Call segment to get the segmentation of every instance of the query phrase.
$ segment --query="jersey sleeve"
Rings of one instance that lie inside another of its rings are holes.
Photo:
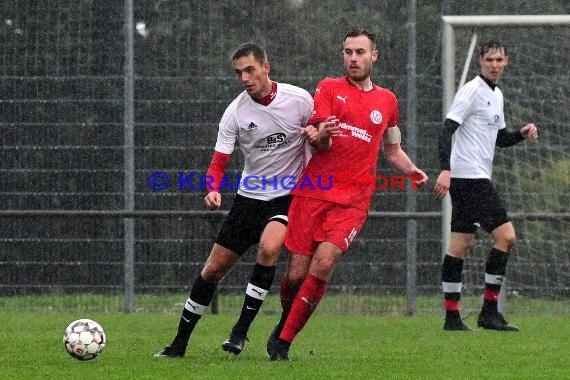
[[[399,119],[399,107],[397,98],[395,94],[391,93],[392,97],[392,102],[390,106],[391,107],[389,116],[387,119],[387,127],[384,132],[384,136],[385,136],[389,129],[392,128],[398,127]]]
[[[394,93],[393,96],[393,109],[392,116],[388,125],[388,128],[395,127],[397,127],[399,122],[399,106],[397,98]]]
[[[310,125],[309,121],[313,113],[312,113],[314,109],[314,101],[310,94],[306,93],[307,99],[306,97],[306,101],[303,102],[302,108],[303,106],[303,117],[302,124],[303,126]]]
[[[330,90],[327,84],[326,80],[322,80],[317,86],[314,97],[314,107],[311,116],[307,122],[307,125],[316,124],[325,121],[331,114],[331,103]]]
[[[501,109],[500,107],[501,112],[499,113],[500,119],[499,121],[500,129],[502,129],[506,128],[506,123],[504,113],[504,100],[502,91],[499,90],[501,89],[497,89],[499,92],[500,97],[500,101]]]
[[[472,106],[475,98],[475,89],[470,86],[465,85],[458,91],[455,97],[451,107],[446,115],[446,119],[450,119],[460,124],[468,117],[472,110]]]
[[[231,156],[230,154],[225,154],[215,150],[210,164],[208,168],[206,176],[212,179],[211,183],[208,186],[208,192],[217,191],[219,190],[219,186],[222,180],[225,173],[225,170],[230,160]]]
[[[223,115],[219,124],[218,134],[216,143],[215,150],[221,153],[228,154],[234,153],[233,152],[238,135],[239,127],[236,119],[233,112],[233,102],[226,110]]]
[[[453,135],[459,126],[459,124],[455,121],[450,119],[446,119],[443,126],[439,132],[438,143],[438,152],[441,170],[451,170],[450,163],[450,158],[451,154],[452,144]]]

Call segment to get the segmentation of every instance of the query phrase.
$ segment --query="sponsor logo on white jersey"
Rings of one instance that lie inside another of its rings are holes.
[[[255,148],[265,151],[281,148],[288,145],[291,141],[287,139],[286,133],[274,133],[268,136],[267,136],[259,141]]]

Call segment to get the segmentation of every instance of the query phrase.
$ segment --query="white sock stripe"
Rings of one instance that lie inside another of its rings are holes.
[[[461,282],[457,283],[447,282],[442,282],[443,292],[448,293],[460,293],[462,288],[462,284]]]
[[[263,301],[268,293],[268,290],[263,289],[259,287],[255,286],[250,283],[249,282],[247,286],[246,293],[247,295],[252,297]]]
[[[502,285],[504,277],[503,275],[496,275],[485,273],[485,283],[497,285]]]
[[[206,311],[207,306],[202,305],[195,302],[188,298],[186,301],[184,308],[190,312],[197,315],[203,315]]]

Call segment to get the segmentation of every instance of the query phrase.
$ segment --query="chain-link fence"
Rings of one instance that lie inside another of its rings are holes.
[[[438,173],[437,131],[442,119],[441,56],[441,15],[446,14],[506,14],[511,10],[560,14],[569,12],[564,0],[549,3],[506,1],[489,10],[477,2],[425,1],[416,7],[416,22],[411,25],[405,1],[335,1],[291,0],[263,3],[248,0],[223,2],[135,0],[131,10],[122,2],[32,0],[28,1],[5,0],[0,27],[0,209],[4,211],[0,236],[0,296],[84,292],[119,294],[125,289],[125,247],[129,239],[124,219],[111,213],[127,209],[129,174],[133,180],[134,211],[202,211],[202,192],[176,186],[177,176],[206,172],[217,134],[217,124],[225,108],[241,90],[232,73],[229,55],[242,42],[255,41],[267,47],[273,79],[298,85],[313,93],[316,83],[324,77],[342,75],[341,40],[353,26],[366,26],[377,33],[380,58],[372,76],[375,82],[394,91],[399,97],[404,150],[409,131],[415,130],[415,159],[434,183]],[[570,189],[567,128],[569,123],[568,29],[543,27],[537,31],[500,29],[483,31],[483,36],[506,40],[512,61],[501,84],[506,99],[508,124],[512,129],[532,120],[542,129],[538,146],[513,148],[497,156],[495,179],[511,211],[520,216],[514,221],[520,240],[509,265],[509,287],[515,295],[569,300],[568,210]],[[374,213],[336,272],[330,288],[375,294],[405,296],[411,245],[413,241],[415,288],[419,295],[439,295],[442,248],[441,221],[436,214],[417,219],[412,236],[408,227],[412,216],[388,217],[382,213],[410,211],[410,195],[398,190],[375,193],[371,208]],[[221,214],[185,216],[173,215],[131,215],[134,226],[133,282],[137,293],[186,292],[208,255],[221,220]],[[482,287],[483,261],[491,241],[482,233],[466,266],[465,294],[478,295]],[[250,253],[220,284],[220,292],[242,292],[255,257]],[[440,213],[441,207],[428,188],[415,193],[413,212]],[[153,191],[147,184],[148,175],[160,170],[173,180],[167,190]],[[472,30],[466,29],[457,38],[457,70],[460,74]],[[126,129],[128,112],[132,113],[134,169],[128,173]],[[90,215],[60,216],[33,210],[109,210],[108,216]],[[411,31],[417,38],[415,75],[410,78],[408,47]],[[243,159],[236,151],[227,173],[234,178],[241,170]],[[538,221],[523,218],[529,212],[551,215]],[[415,107],[409,107],[409,85],[416,87]],[[394,173],[380,157],[379,172],[386,175]],[[223,211],[228,209],[234,193],[224,192]],[[130,104],[125,86],[132,79],[134,96]],[[128,72],[129,54],[132,50],[132,77]],[[477,64],[473,62],[469,76],[477,75]],[[35,216],[17,214],[19,210],[28,210]],[[126,29],[131,15],[134,25]],[[278,270],[284,271],[284,256]],[[129,45],[128,32],[135,37]]]

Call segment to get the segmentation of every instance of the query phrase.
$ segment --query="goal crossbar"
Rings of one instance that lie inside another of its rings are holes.
[[[455,56],[455,44],[454,27],[477,26],[502,26],[525,25],[533,26],[554,25],[570,25],[570,15],[464,15],[458,15],[456,16],[442,16],[443,27],[442,40],[442,75],[443,97],[443,114],[445,115],[452,102],[455,91],[455,70],[454,66]]]
[[[489,15],[479,16],[461,15],[459,16],[442,16],[443,23],[453,26],[494,25],[551,25],[570,24],[570,15]]]

